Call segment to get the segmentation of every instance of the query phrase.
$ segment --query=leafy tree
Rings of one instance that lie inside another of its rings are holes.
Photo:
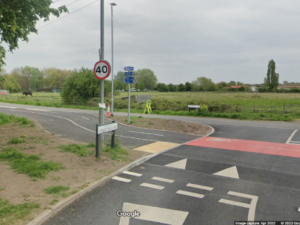
[[[177,86],[172,84],[169,84],[168,87],[169,91],[172,92],[177,92]]]
[[[186,91],[191,91],[192,90],[191,83],[187,82],[185,84]]]
[[[228,84],[229,88],[231,86],[236,86],[238,84],[234,81],[230,81]]]
[[[185,85],[181,83],[178,85],[178,91],[181,92],[185,91],[186,89]]]
[[[139,83],[138,88],[138,89],[142,90],[141,91],[145,89],[145,85],[142,79]]]
[[[220,82],[216,84],[218,90],[219,88],[219,90],[227,86],[227,83],[223,81]]]
[[[168,92],[169,90],[167,85],[163,83],[158,83],[157,86],[157,90],[160,92]]]
[[[148,69],[141,69],[143,70],[139,70],[136,72],[134,73],[137,73],[139,77],[139,81],[143,81],[144,84],[146,89],[148,89],[153,90],[156,85],[157,81],[158,81],[156,76],[152,70]]]
[[[2,68],[0,68],[0,84],[4,82],[5,80],[4,76],[3,76],[5,72],[6,71]]]
[[[283,86],[287,86],[288,85],[288,81],[283,81]]]
[[[128,83],[127,85],[124,81],[125,77],[124,72],[120,71],[117,73],[118,74],[114,76],[114,86],[115,86],[117,90],[122,90],[122,89],[126,90],[128,85]]]
[[[17,82],[14,77],[14,76],[7,74],[3,76],[5,79],[6,80],[2,83],[0,83],[0,89],[10,90],[9,91],[10,93],[17,92],[21,90],[21,87]]]
[[[29,77],[29,85],[31,89],[33,89],[37,90],[43,88],[43,84],[44,78],[42,73],[38,68],[30,67],[26,66],[24,69],[24,73]]]
[[[30,33],[37,33],[37,30],[35,26],[38,20],[43,19],[45,21],[49,20],[50,13],[58,17],[59,17],[62,12],[68,12],[67,8],[64,6],[59,7],[58,9],[50,8],[50,6],[53,1],[51,0],[0,0],[0,27],[1,43],[4,42],[8,44],[9,50],[11,52],[18,47],[19,38],[28,42],[28,37]],[[0,68],[5,64],[4,60],[6,51],[2,45],[0,45]]]
[[[89,69],[81,68],[80,70],[76,70],[72,73],[70,77],[68,77],[63,85],[61,96],[64,102],[68,103],[72,103],[76,102],[85,103],[91,98],[95,97],[99,97],[100,93],[100,80],[96,78],[93,71]],[[107,95],[111,91],[111,87],[109,90],[109,85],[105,85],[105,93],[103,94]]]
[[[42,71],[44,78],[44,87],[49,88],[58,89],[62,88],[64,83],[69,76],[71,75],[72,71],[68,70],[62,70],[55,68],[46,68]]]
[[[270,60],[268,66],[267,74],[265,79],[264,80],[264,84],[268,91],[276,91],[278,87],[279,81],[279,74],[275,72],[276,66],[275,62],[272,60]]]
[[[200,78],[196,78],[198,79],[192,82],[193,86],[192,85],[192,90],[197,91],[214,91],[216,90],[216,86],[212,81],[211,79],[204,77],[198,77]]]
[[[241,82],[237,82],[238,87],[239,86],[242,86],[244,84]]]

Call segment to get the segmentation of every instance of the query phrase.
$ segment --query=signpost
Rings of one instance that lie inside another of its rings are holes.
[[[111,132],[111,131],[113,132],[111,140],[111,147],[114,148],[115,146],[115,130],[117,130],[118,126],[118,124],[113,121],[112,120],[112,124],[104,125],[102,125],[96,124],[96,159],[99,158],[100,158],[99,149],[99,140],[98,135],[100,135],[104,133]]]
[[[124,70],[128,72],[124,72],[125,77],[126,76],[124,80],[125,83],[128,83],[128,119],[128,123],[130,123],[130,84],[133,83],[134,67],[128,66],[123,68],[125,69]]]
[[[94,69],[94,73],[97,79],[103,80],[107,78],[110,74],[111,69],[110,65],[107,61],[103,60],[102,60],[100,61],[99,61],[95,64]]]
[[[128,84],[134,83],[133,82],[133,77],[125,77],[124,82]]]

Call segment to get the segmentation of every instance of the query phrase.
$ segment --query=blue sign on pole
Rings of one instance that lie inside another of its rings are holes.
[[[128,71],[134,71],[134,67],[128,66],[123,68],[125,69],[123,70]]]
[[[133,82],[133,77],[125,77],[124,82],[128,84],[134,83]]]
[[[133,76],[134,74],[134,72],[124,72],[124,75],[127,76]]]

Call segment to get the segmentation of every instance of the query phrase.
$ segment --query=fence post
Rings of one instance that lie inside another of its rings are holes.
[[[285,113],[285,103],[283,104],[284,110]]]
[[[115,148],[115,130],[114,130],[112,135],[111,138],[111,148]],[[115,121],[112,121],[112,123],[115,123]]]

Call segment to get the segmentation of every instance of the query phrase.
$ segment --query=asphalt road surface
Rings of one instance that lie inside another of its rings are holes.
[[[214,127],[215,133],[207,137],[186,136],[179,139],[182,134],[171,133],[155,137],[147,134],[128,132],[129,128],[124,125],[124,143],[134,147],[157,141],[170,141],[181,145],[163,153],[130,170],[116,176],[105,184],[79,199],[71,204],[55,216],[44,223],[44,225],[73,224],[71,225],[94,224],[213,224],[230,225],[237,221],[300,221],[300,213],[298,209],[300,205],[300,138],[299,123],[249,121],[188,117],[170,117],[173,119],[191,122],[208,124]],[[38,107],[31,107],[28,111],[29,106],[12,105],[0,103],[0,112],[24,116],[38,120],[49,132],[58,134],[66,138],[84,142],[91,142],[94,138],[89,131],[77,126],[58,117],[68,118],[84,128],[94,130],[93,123],[88,123],[95,117],[87,113],[96,113],[91,111],[73,110]],[[150,115],[151,117],[170,118],[169,116]],[[81,120],[82,115],[90,120]],[[62,127],[53,127],[54,122]],[[159,134],[148,130],[146,133]],[[44,115],[40,113],[50,114],[55,116]],[[49,111],[39,111],[37,115],[37,109]],[[133,217],[121,216],[129,214]],[[120,115],[123,113],[114,113]]]

